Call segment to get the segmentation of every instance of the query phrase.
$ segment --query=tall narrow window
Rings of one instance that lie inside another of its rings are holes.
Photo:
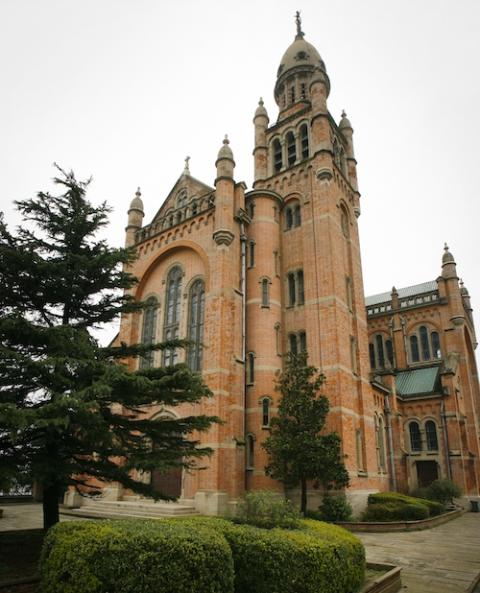
[[[412,335],[411,337],[410,335],[410,344],[411,356],[412,362],[419,362],[419,356],[418,339],[416,335]]]
[[[285,226],[286,230],[290,230],[293,226],[293,212],[291,207],[287,207],[285,213]]]
[[[273,143],[273,154],[274,168],[274,172],[279,172],[281,169],[283,164],[282,153],[282,147],[280,141],[276,138]]]
[[[304,159],[308,158],[309,154],[309,146],[308,133],[308,129],[306,124],[303,124],[300,129],[301,150],[302,158]]]
[[[276,353],[277,355],[281,355],[281,337],[280,330],[281,332],[281,327],[280,323],[276,323],[274,326],[276,341]]]
[[[389,362],[392,367],[394,366],[394,361],[393,344],[391,339],[387,339],[385,343],[386,348],[387,358]]]
[[[419,330],[421,346],[422,354],[422,359],[424,360],[428,360],[431,358],[430,353],[430,348],[427,329],[425,326],[421,326]]]
[[[301,99],[306,99],[306,85],[305,83],[301,83],[301,89],[300,93]]]
[[[379,465],[382,470],[386,470],[386,463],[385,440],[385,432],[384,421],[382,416],[380,416],[378,422],[378,434],[379,456]]]
[[[351,279],[350,277],[346,277],[346,299],[347,305],[350,311],[353,311],[353,303],[352,284]]]
[[[274,267],[275,275],[278,276],[280,275],[280,268],[279,253],[278,251],[274,251],[273,253],[274,259]]]
[[[438,332],[434,331],[431,334],[431,340],[433,357],[437,359],[441,358],[441,352],[439,336]]]
[[[202,346],[204,330],[205,289],[203,280],[199,279],[194,282],[190,290],[189,301],[189,316],[188,339],[191,343],[188,350],[188,362],[189,366],[192,371],[200,371],[202,366]]]
[[[248,384],[252,384],[254,383],[255,373],[255,357],[253,352],[249,352],[247,355],[247,366],[246,370],[247,378],[247,382]]]
[[[296,88],[292,87],[290,89],[290,102],[293,103],[295,102],[295,89]]]
[[[296,160],[296,141],[293,133],[289,132],[286,137],[287,149],[287,157],[288,165],[291,166],[295,164]]]
[[[345,238],[349,238],[349,220],[348,215],[345,209],[342,206],[341,211],[341,226],[342,232]]]
[[[375,339],[376,341],[377,356],[378,364],[379,368],[384,368],[385,366],[384,346],[383,345],[383,336],[379,334],[377,334]]]
[[[354,336],[350,336],[350,343],[351,365],[352,371],[355,375],[357,372],[357,346],[356,339]]]
[[[250,241],[249,244],[249,267],[254,267],[255,261],[255,243],[254,241]]]
[[[356,453],[357,469],[362,472],[363,469],[363,444],[362,433],[360,429],[356,429],[355,434]]]
[[[299,305],[304,304],[305,299],[304,292],[304,277],[303,270],[299,270],[297,273],[297,287],[298,297],[297,301]]]
[[[411,422],[409,425],[410,442],[411,450],[414,451],[422,451],[421,435],[419,426],[418,422]]]
[[[193,202],[191,206],[191,214],[192,216],[196,216],[198,212],[198,206],[197,202]]]
[[[142,332],[142,344],[148,345],[155,342],[156,334],[158,302],[155,297],[149,297],[146,302],[146,307],[144,310]],[[139,364],[140,368],[148,368],[153,367],[154,351],[150,351],[140,358],[140,362]]]
[[[295,275],[292,271],[291,273],[289,273],[287,277],[288,283],[289,305],[293,307],[296,303],[296,284]]]
[[[434,421],[430,420],[425,423],[426,442],[427,446],[427,450],[432,451],[438,451],[438,440],[437,436],[436,425]]]
[[[307,345],[306,336],[306,332],[302,331],[298,333],[298,336],[299,348],[301,352],[303,352],[307,351]]]
[[[246,438],[246,469],[253,469],[254,467],[255,440],[253,435],[249,434]]]
[[[262,399],[262,426],[267,428],[270,424],[270,398],[266,397]]]
[[[294,204],[293,209],[293,226],[296,227],[301,226],[301,211],[300,204],[296,203],[298,204]]]
[[[297,338],[296,334],[289,334],[289,349],[292,355],[297,355],[298,353]]]
[[[176,266],[170,270],[167,278],[166,289],[166,294],[165,317],[163,333],[163,340],[167,341],[179,338],[179,332],[181,305],[181,296],[182,272],[179,266]],[[167,349],[163,351],[163,364],[166,366],[176,364],[178,355],[177,349],[172,349]]]
[[[264,278],[261,282],[261,299],[262,307],[269,307],[269,283],[268,279]]]
[[[369,346],[369,352],[371,369],[375,369],[376,368],[375,353],[375,347],[373,343],[370,343]]]
[[[249,219],[253,219],[254,215],[255,205],[253,201],[250,201],[246,208],[248,216],[251,218]]]

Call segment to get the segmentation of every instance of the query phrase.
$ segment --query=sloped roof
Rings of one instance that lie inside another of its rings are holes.
[[[440,369],[438,365],[433,367],[422,368],[399,372],[395,377],[397,394],[406,397],[417,395],[431,394],[440,391],[439,373]]]
[[[434,280],[403,288],[397,289],[399,298],[403,298],[430,292],[438,290],[438,285],[436,280]],[[366,297],[365,302],[366,306],[370,306],[391,301],[391,291]]]

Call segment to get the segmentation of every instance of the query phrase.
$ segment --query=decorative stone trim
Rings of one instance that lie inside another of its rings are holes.
[[[316,174],[317,179],[321,182],[329,182],[332,180],[333,176],[333,172],[331,168],[326,167],[322,167],[322,168],[317,169]]]
[[[220,230],[214,232],[213,234],[213,238],[215,242],[219,245],[227,245],[227,246],[231,244],[234,238],[234,234],[228,230],[224,229],[220,229]]]

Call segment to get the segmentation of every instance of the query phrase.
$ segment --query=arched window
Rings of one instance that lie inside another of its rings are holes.
[[[436,425],[434,421],[428,420],[425,424],[426,442],[427,446],[427,450],[432,451],[438,451],[438,440],[437,436]]]
[[[146,306],[144,310],[142,330],[142,344],[148,345],[154,343],[156,339],[157,313],[158,309],[158,300],[154,297],[149,297],[146,302]],[[140,368],[149,368],[153,366],[154,355],[154,351],[150,351],[140,358],[140,362],[139,364]]]
[[[378,435],[379,457],[379,465],[381,470],[386,470],[386,462],[385,439],[385,430],[384,421],[381,415],[378,420]]]
[[[246,438],[246,469],[253,469],[254,467],[255,440],[254,435],[248,434]]]
[[[198,212],[198,206],[197,202],[193,202],[191,206],[191,212],[192,216],[196,216]]]
[[[422,451],[422,446],[420,428],[418,422],[414,421],[409,424],[410,443],[411,451]]]
[[[421,346],[422,354],[422,360],[430,360],[431,356],[430,355],[430,347],[427,328],[425,326],[421,326],[419,330]]]
[[[309,157],[309,148],[308,129],[306,124],[304,124],[300,127],[300,131],[301,149],[302,159],[305,159]]]
[[[296,303],[296,287],[295,274],[292,272],[287,275],[288,283],[289,305],[293,307]]]
[[[282,154],[282,147],[280,142],[277,138],[273,142],[273,156],[274,168],[274,172],[279,172],[282,168],[283,163]]]
[[[297,355],[298,353],[297,338],[296,334],[291,333],[293,334],[289,334],[289,349],[292,355]]]
[[[293,133],[289,131],[286,136],[287,152],[287,161],[289,166],[295,165],[296,160],[296,141]]]
[[[393,344],[391,339],[387,339],[385,343],[386,348],[387,358],[389,362],[392,367],[394,366],[394,359]]]
[[[191,287],[189,297],[189,313],[188,340],[192,342],[188,350],[188,362],[189,366],[192,371],[200,371],[202,366],[202,357],[204,326],[205,290],[204,281],[198,278]]]
[[[344,207],[342,207],[341,210],[341,226],[342,232],[345,238],[349,239],[349,218],[347,213]]]
[[[383,337],[381,334],[377,334],[375,339],[376,345],[377,355],[378,367],[380,368],[384,368],[385,366],[385,359],[384,352]]]
[[[296,203],[298,204],[294,204],[293,209],[293,227],[299,227],[301,224],[301,211],[300,204]]]
[[[247,366],[246,370],[247,378],[247,384],[252,384],[254,383],[255,365],[255,356],[253,352],[249,352],[247,355]]]
[[[295,88],[292,86],[290,89],[290,102],[293,103],[295,102]]]
[[[410,342],[411,358],[412,362],[419,362],[419,356],[418,339],[416,335],[412,335],[411,337],[410,335]]]
[[[375,351],[375,347],[373,343],[369,343],[369,348],[370,364],[372,369],[375,369],[376,367]]]
[[[269,280],[265,278],[261,280],[261,299],[262,307],[269,307]]]
[[[270,400],[267,396],[262,399],[262,426],[267,428],[270,424]]]
[[[177,208],[183,208],[187,203],[187,192],[184,190],[183,190],[178,194],[177,199]]]
[[[255,259],[255,243],[254,241],[250,241],[249,244],[249,267],[254,267]]]
[[[441,352],[439,336],[438,332],[434,331],[432,332],[431,333],[431,340],[433,357],[437,359],[441,358]]]
[[[298,298],[297,299],[297,303],[300,305],[304,304],[305,299],[304,292],[304,277],[303,270],[298,270],[297,273],[297,294]]]
[[[289,230],[294,227],[293,222],[293,212],[291,207],[287,207],[285,213],[285,226],[286,230]]]
[[[181,298],[182,270],[178,265],[170,270],[167,278],[166,289],[165,319],[163,333],[163,340],[167,341],[179,338],[179,331],[181,308]],[[163,363],[165,367],[176,363],[178,355],[177,349],[167,349],[163,351]]]

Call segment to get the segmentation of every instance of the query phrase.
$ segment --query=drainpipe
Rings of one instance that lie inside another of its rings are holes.
[[[447,425],[447,419],[445,411],[445,405],[442,399],[441,406],[441,415],[443,427],[445,447],[446,462],[447,472],[447,476],[449,480],[452,480],[452,476],[451,463],[449,452],[449,445]]]
[[[246,306],[246,251],[247,237],[245,231],[245,224],[240,222],[241,259],[241,286],[240,286],[242,297],[242,352],[241,354],[244,367],[243,380],[243,438],[246,448],[246,416],[247,400],[246,377]],[[244,471],[245,489],[247,484],[247,475]]]
[[[390,472],[392,489],[395,493],[397,489],[397,481],[396,477],[394,461],[393,440],[391,422],[391,411],[389,399],[389,395],[386,393],[384,397],[385,407],[386,424],[388,439],[389,448],[390,466],[391,470]]]

